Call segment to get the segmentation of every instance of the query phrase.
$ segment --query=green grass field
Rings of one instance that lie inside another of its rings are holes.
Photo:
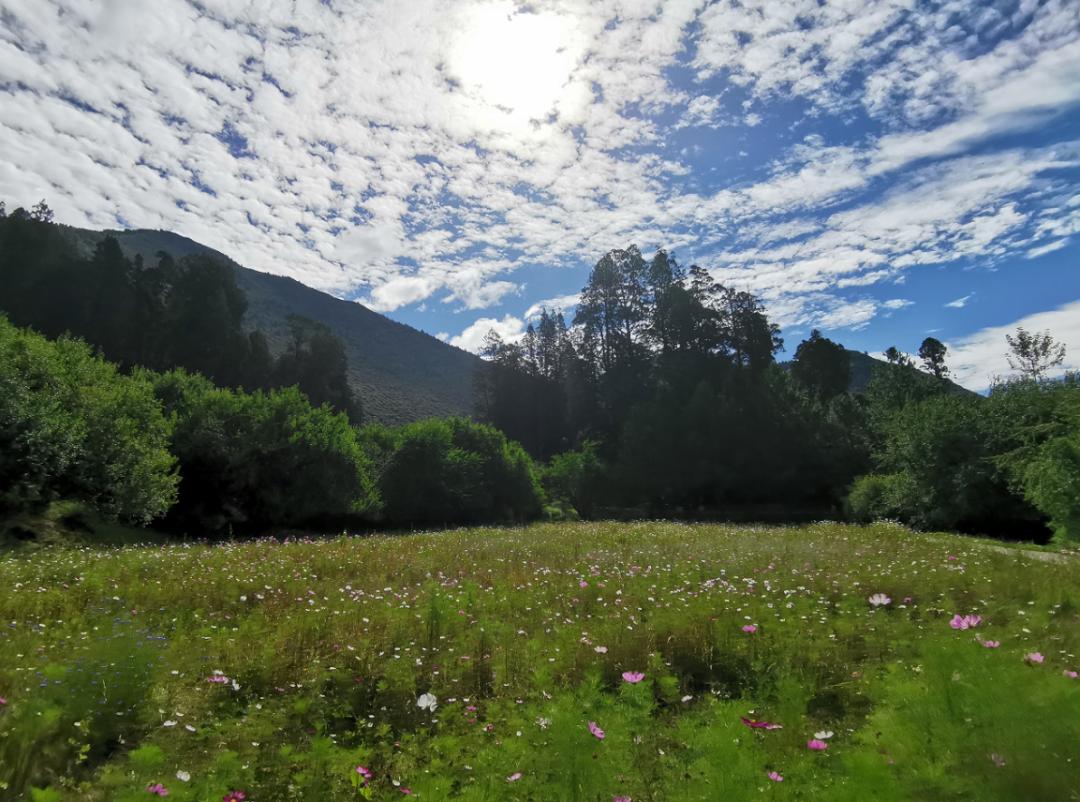
[[[0,799],[144,801],[159,795],[190,802],[355,799],[648,801],[773,799],[838,800],[1080,800],[1080,620],[1080,559],[1046,563],[953,535],[917,535],[894,525],[774,528],[644,523],[539,525],[521,529],[477,529],[411,536],[111,548],[54,548],[0,557]]]

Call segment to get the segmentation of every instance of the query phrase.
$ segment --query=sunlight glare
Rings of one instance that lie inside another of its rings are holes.
[[[519,123],[544,119],[556,108],[578,59],[577,48],[570,45],[572,31],[564,18],[554,14],[517,11],[511,3],[493,3],[476,7],[467,14],[463,27],[452,48],[448,66],[453,77],[461,82],[462,90],[487,105],[501,109]]]

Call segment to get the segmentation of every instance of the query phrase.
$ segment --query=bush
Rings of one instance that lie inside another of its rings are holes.
[[[114,366],[95,356],[83,342],[64,338],[52,343],[37,334],[15,328],[0,316],[0,488],[0,512],[41,508],[54,498],[64,497],[83,500],[109,517],[145,523],[165,513],[176,497],[175,461],[168,451],[169,425],[150,387],[144,381],[119,374]]]
[[[329,518],[375,512],[378,502],[370,465],[346,416],[325,406],[314,408],[297,388],[248,394],[214,387],[208,380],[179,371],[153,376],[155,392],[175,421],[171,445],[180,462],[180,500],[171,518],[174,525],[218,532],[234,526],[293,525]]]
[[[1035,457],[1024,468],[1022,482],[1026,498],[1038,509],[1049,517],[1052,530],[1057,540],[1080,542],[1080,433],[1074,433],[1070,436],[1056,438],[1045,443],[1038,451]]]
[[[393,524],[424,525],[480,523],[529,520],[540,514],[543,495],[532,460],[518,443],[509,440],[494,427],[459,418],[425,420],[392,429],[376,426],[365,427],[363,438],[365,445],[372,450],[379,469],[379,487],[385,519]]]
[[[853,484],[845,501],[845,511],[849,519],[857,522],[868,523],[876,520],[900,518],[899,500],[903,476],[894,474],[870,474],[858,478]]]
[[[542,479],[544,489],[551,498],[569,503],[581,516],[589,517],[598,502],[605,474],[605,467],[598,453],[597,444],[587,440],[578,450],[566,452],[554,456],[543,470]]]
[[[1005,534],[1040,526],[1038,513],[1013,490],[1007,473],[999,464],[999,459],[1008,447],[1008,433],[997,423],[989,400],[975,396],[939,395],[906,406],[893,416],[886,433],[883,464],[886,469],[904,476],[894,487],[898,507],[903,520],[919,527]]]

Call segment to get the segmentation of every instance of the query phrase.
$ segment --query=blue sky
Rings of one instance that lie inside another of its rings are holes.
[[[1074,0],[985,2],[702,0],[559,2],[247,0],[4,0],[0,42],[0,195],[12,207],[46,197],[62,222],[99,228],[144,227],[174,230],[221,250],[248,267],[285,275],[369,306],[467,349],[476,349],[490,327],[513,339],[543,302],[571,310],[590,267],[607,249],[636,244],[647,252],[665,246],[684,265],[701,264],[723,282],[759,293],[792,349],[815,326],[852,348],[876,352],[892,344],[913,352],[928,333],[948,343],[955,376],[976,390],[1006,371],[1004,333],[1018,326],[1051,330],[1070,346],[1070,365],[1080,365],[1080,8]]]

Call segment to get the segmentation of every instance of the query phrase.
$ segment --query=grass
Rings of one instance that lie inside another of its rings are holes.
[[[173,801],[214,802],[239,789],[250,802],[285,800],[419,799],[645,801],[777,799],[880,800],[1080,800],[1080,682],[1063,672],[1080,670],[1080,560],[1049,564],[953,535],[917,535],[897,526],[744,527],[643,522],[630,524],[544,524],[522,529],[468,529],[428,535],[113,548],[62,547],[0,557],[0,798],[16,800],[148,800],[159,783]],[[952,629],[955,614],[980,615],[975,629]],[[807,749],[808,740],[828,731],[824,751]],[[417,706],[423,693],[436,697],[435,710]],[[879,608],[867,602],[877,592],[892,600]],[[643,672],[641,682],[627,682],[623,672]],[[749,727],[743,718],[783,727]]]

